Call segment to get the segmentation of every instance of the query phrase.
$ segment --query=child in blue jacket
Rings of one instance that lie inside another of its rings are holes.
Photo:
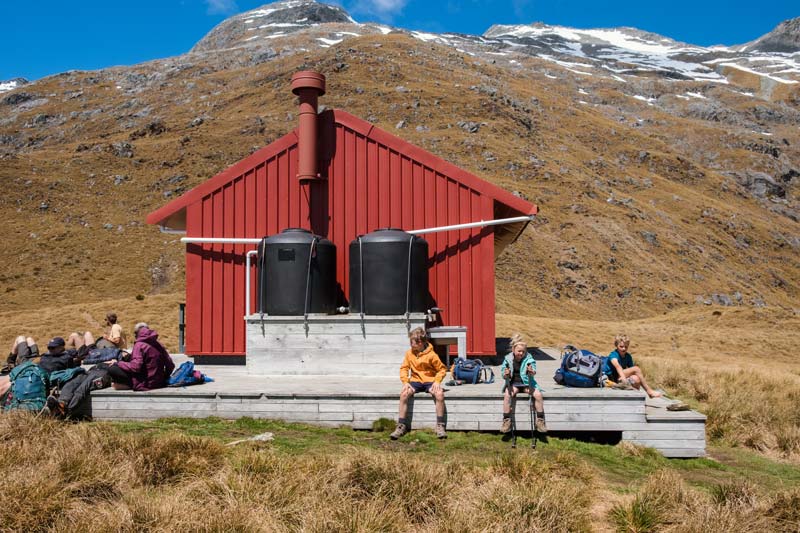
[[[503,420],[501,428],[501,433],[507,433],[511,431],[512,423],[512,403],[519,392],[528,393],[533,390],[534,401],[536,413],[536,432],[547,433],[541,388],[533,377],[536,373],[536,363],[533,357],[527,352],[527,345],[522,336],[517,333],[512,337],[510,344],[511,352],[505,356],[500,370],[508,386],[504,386]]]

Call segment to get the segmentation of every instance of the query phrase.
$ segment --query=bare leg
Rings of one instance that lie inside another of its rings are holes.
[[[76,349],[80,348],[83,344],[83,337],[76,332],[74,332],[69,335],[65,344],[65,349]]]
[[[116,390],[131,390],[131,387],[126,384],[122,383],[120,383],[112,382],[112,388]]]
[[[543,402],[543,397],[541,391],[535,389],[533,393],[534,397],[534,403],[535,409],[538,413],[542,413],[544,411]]]
[[[399,405],[398,418],[402,420],[406,418],[408,407],[408,402],[410,398],[415,394],[412,388],[405,388],[401,391]]]
[[[503,405],[503,413],[512,413],[512,402],[516,395],[516,389],[512,386],[508,386],[504,394]]]
[[[644,378],[642,370],[637,366],[622,370],[624,373],[624,377],[629,378],[629,381],[634,388],[639,389],[643,387],[650,398],[662,397],[661,393],[653,390],[647,383]]]
[[[0,378],[0,396],[1,396],[7,392],[11,385],[10,378],[7,376],[3,376],[1,377]]]
[[[436,394],[432,394],[435,404],[435,409],[437,417],[441,418],[445,416],[445,412],[444,391],[440,389]]]
[[[91,332],[87,330],[84,334],[83,339],[84,345],[89,346],[90,346],[95,344],[95,340]]]
[[[20,343],[24,343],[27,341],[26,340],[25,336],[17,336],[12,346],[11,351],[12,354],[17,355],[17,347]]]

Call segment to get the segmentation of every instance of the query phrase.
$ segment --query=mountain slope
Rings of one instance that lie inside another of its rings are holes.
[[[320,103],[349,111],[541,206],[541,217],[497,260],[498,312],[573,317],[631,318],[704,304],[798,308],[800,270],[800,207],[796,190],[800,176],[800,108],[790,89],[774,100],[762,98],[707,66],[673,75],[675,57],[711,58],[709,52],[633,30],[571,30],[548,27],[493,27],[485,36],[429,35],[352,22],[344,11],[310,2],[285,2],[260,8],[264,15],[242,14],[221,24],[184,56],[92,72],[68,72],[32,83],[0,95],[0,180],[6,192],[0,199],[0,215],[6,226],[6,252],[0,259],[0,302],[5,310],[32,309],[55,302],[79,302],[183,291],[183,248],[177,238],[141,223],[147,213],[294,128],[298,117],[288,81],[296,70],[315,68],[328,76],[328,91]],[[622,58],[618,52],[633,43],[641,49]],[[670,50],[664,54],[644,51],[645,46]]]

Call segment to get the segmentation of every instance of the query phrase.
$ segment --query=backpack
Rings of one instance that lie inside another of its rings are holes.
[[[104,348],[96,348],[89,350],[85,358],[83,359],[82,364],[92,365],[108,361],[115,359],[119,360],[121,359],[122,349],[106,347]]]
[[[45,407],[49,386],[49,382],[47,373],[31,361],[26,362],[14,368],[9,375],[11,385],[4,408],[5,410],[22,409],[39,412]]]
[[[215,381],[213,379],[194,369],[194,363],[191,361],[186,361],[173,371],[173,373],[169,378],[167,384],[168,387],[175,387],[186,386]]]
[[[458,358],[453,367],[453,376],[455,380],[460,380],[466,383],[476,384],[482,382],[486,384],[490,384],[494,382],[494,373],[492,369],[484,366],[483,362],[479,359],[474,359]]]
[[[557,383],[569,387],[597,387],[601,385],[602,377],[604,374],[604,369],[607,365],[606,358],[597,355],[587,350],[581,350],[572,345],[566,345],[562,351],[562,358],[560,368],[557,369],[553,379]]]

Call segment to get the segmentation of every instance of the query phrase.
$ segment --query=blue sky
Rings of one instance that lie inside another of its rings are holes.
[[[127,65],[183,53],[217,24],[229,16],[261,6],[270,2],[245,0],[141,0],[128,2],[47,0],[37,1],[0,0],[0,81],[20,76],[31,80],[72,69],[90,70],[116,65]],[[766,0],[762,2],[731,0],[611,1],[585,0],[340,0],[332,2],[342,6],[359,22],[376,21],[416,30],[481,34],[492,24],[527,24],[538,21],[548,24],[587,28],[631,26],[694,44],[741,44],[767,33],[783,20],[800,16],[800,0]]]

